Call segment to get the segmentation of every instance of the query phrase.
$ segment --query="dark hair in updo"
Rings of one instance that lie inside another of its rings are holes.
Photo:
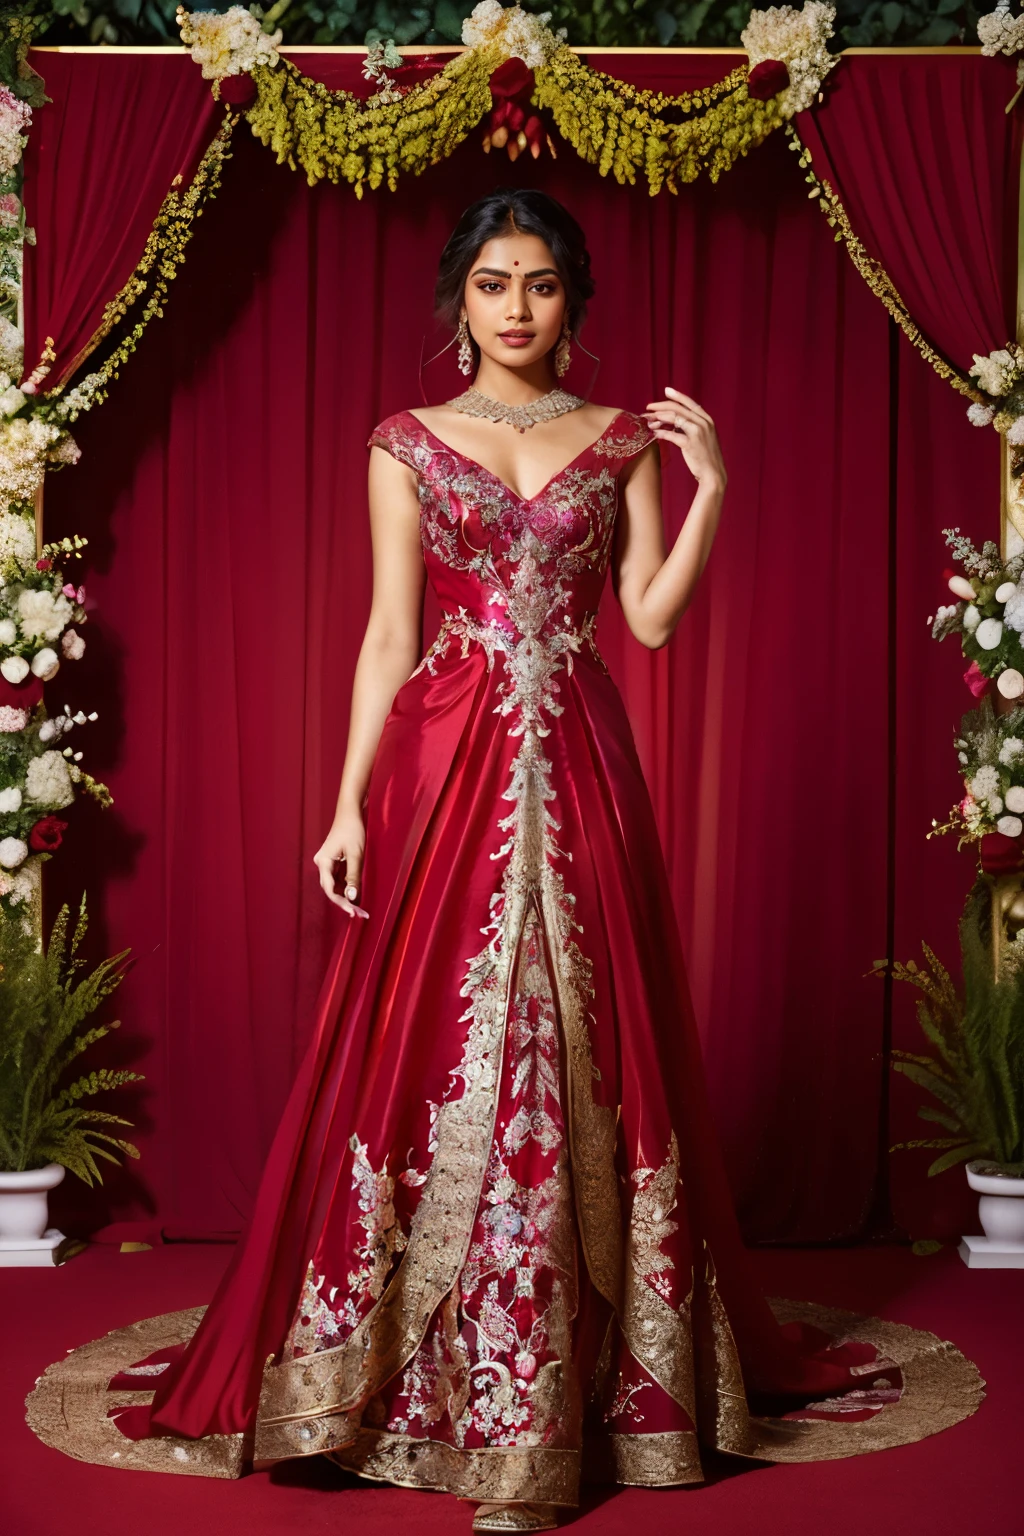
[[[577,337],[585,316],[587,303],[595,288],[583,230],[566,208],[547,193],[533,188],[497,188],[465,209],[441,254],[435,292],[435,315],[454,328],[458,327],[466,281],[479,250],[490,239],[515,233],[532,234],[543,240],[550,249],[567,294],[567,314],[572,334]],[[474,354],[478,356],[478,349],[473,341]]]

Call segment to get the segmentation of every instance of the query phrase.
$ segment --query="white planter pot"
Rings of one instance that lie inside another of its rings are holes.
[[[66,1171],[61,1164],[51,1163],[40,1169],[17,1173],[0,1173],[0,1242],[35,1242],[43,1238],[48,1226],[48,1192],[62,1181]]]
[[[976,1164],[967,1164],[966,1175],[970,1187],[979,1193],[979,1216],[984,1233],[989,1239],[1001,1242],[1024,1242],[1024,1178],[980,1173],[976,1170]]]
[[[979,1194],[979,1216],[985,1237],[964,1237],[959,1251],[969,1267],[1024,1268],[1024,1178],[979,1172],[984,1163],[973,1162],[966,1165],[966,1175],[969,1186]]]

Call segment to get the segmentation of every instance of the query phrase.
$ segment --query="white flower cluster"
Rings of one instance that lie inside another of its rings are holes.
[[[74,421],[81,412],[91,409],[94,404],[106,397],[100,391],[104,381],[101,372],[95,372],[86,376],[76,385],[61,396],[56,405],[55,416],[60,422]]]
[[[998,349],[985,356],[973,354],[973,367],[968,371],[977,379],[981,391],[993,396],[1001,396],[1007,394],[1020,382],[1024,363],[1024,355],[1015,343],[1012,347]]]
[[[183,42],[190,50],[193,60],[201,66],[203,79],[219,80],[232,75],[250,72],[256,65],[263,64],[273,67],[279,59],[277,47],[284,37],[280,28],[270,35],[264,32],[259,21],[242,5],[233,5],[224,13],[205,11],[189,12],[179,9],[178,18]]]
[[[18,165],[27,142],[26,136],[32,122],[32,111],[27,103],[18,99],[6,85],[0,85],[0,176],[7,177]]]
[[[1001,738],[999,729],[990,714],[988,720],[956,741],[959,760],[964,770],[965,797],[958,808],[964,827],[970,836],[979,838],[995,830],[1008,838],[1020,838],[1024,833],[1024,785],[1016,781],[1024,769],[1024,738],[1010,735]]]
[[[34,562],[36,555],[36,538],[33,522],[20,514],[8,511],[0,512],[0,569],[12,558],[22,565]]]
[[[23,635],[30,640],[36,639],[55,640],[60,637],[72,616],[73,606],[62,592],[55,593],[45,588],[25,588],[20,594],[17,602],[18,622]]]
[[[51,810],[58,810],[72,803],[75,797],[68,764],[61,752],[50,749],[31,759],[27,769],[24,788],[25,797]]]
[[[462,41],[469,48],[498,44],[506,58],[518,57],[532,69],[539,67],[564,43],[567,33],[564,27],[553,33],[547,25],[552,13],[546,12],[535,15],[523,11],[517,4],[509,8],[502,7],[500,0],[480,0],[462,26]]]
[[[44,478],[47,456],[59,437],[60,428],[38,419],[24,418],[0,421],[0,502],[31,503]]]
[[[977,22],[977,30],[982,54],[990,57],[1002,53],[1010,57],[1024,46],[1024,15],[1013,16],[1010,12],[1008,2],[1004,5],[998,5],[994,11],[980,17]]]
[[[0,896],[5,896],[12,905],[34,901],[40,865],[38,857],[29,858],[27,845],[19,838],[6,838],[0,841],[0,887]],[[26,924],[25,931],[30,933],[31,927]],[[24,850],[19,859],[18,850]]]
[[[801,10],[787,5],[752,11],[748,22],[741,34],[741,41],[748,55],[750,69],[767,60],[778,60],[786,63],[791,83],[775,97],[785,117],[789,118],[811,106],[819,92],[824,76],[838,63],[838,56],[828,52],[827,43],[832,34],[836,11],[834,4],[819,0],[806,0]]]
[[[22,338],[18,329],[8,318],[0,316],[0,372],[12,379],[21,375],[23,352]]]
[[[1020,634],[1024,634],[1024,585],[1019,581],[1005,599],[1003,617],[1003,623],[1009,628]]]

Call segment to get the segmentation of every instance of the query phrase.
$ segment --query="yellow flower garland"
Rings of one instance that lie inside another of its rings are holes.
[[[550,110],[559,132],[584,160],[596,167],[601,175],[613,174],[618,183],[635,183],[638,171],[646,175],[651,196],[666,188],[673,193],[705,171],[713,182],[785,121],[777,99],[757,100],[747,94],[747,65],[739,66],[717,84],[675,97],[638,89],[586,66],[570,49],[562,47],[538,72],[534,103]],[[668,120],[682,114],[683,121]]]
[[[491,107],[489,79],[502,60],[501,50],[481,47],[451,60],[438,75],[416,86],[397,101],[364,100],[347,91],[335,91],[303,75],[285,58],[272,67],[258,64],[250,73],[257,89],[257,100],[245,115],[255,136],[293,169],[302,168],[311,186],[323,179],[350,182],[360,198],[366,185],[375,190],[384,182],[394,191],[401,171],[417,174],[448,157]]]
[[[834,241],[844,243],[852,262],[874,295],[880,300],[907,338],[937,373],[959,393],[977,402],[984,403],[987,398],[966,376],[938,353],[923,336],[891,278],[878,260],[870,256],[852,227],[845,207],[832,185],[816,175],[812,167],[811,156],[794,126],[790,122],[786,128],[790,150],[798,153],[798,166],[805,171],[805,180],[810,187],[809,199],[815,201],[834,233]]]
[[[251,70],[258,98],[245,115],[255,136],[293,169],[302,168],[311,186],[323,179],[349,182],[360,197],[365,186],[396,188],[400,173],[418,174],[449,156],[492,107],[489,78],[506,56],[499,45],[474,48],[448,62],[440,73],[393,102],[331,89],[305,76],[286,58]],[[550,109],[559,132],[584,160],[621,183],[634,183],[642,171],[653,195],[665,187],[674,192],[705,170],[713,181],[785,121],[777,100],[757,101],[747,94],[745,64],[714,85],[675,97],[638,89],[584,65],[568,47],[561,46],[535,72],[534,106]]]

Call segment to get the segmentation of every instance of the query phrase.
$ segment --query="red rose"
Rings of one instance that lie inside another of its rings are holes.
[[[531,96],[534,86],[534,73],[525,62],[517,57],[510,57],[490,75],[489,83],[492,99],[507,99],[517,97],[524,93]]]
[[[235,75],[231,75],[221,79],[219,86],[219,96],[221,100],[229,104],[244,108],[249,105],[256,95],[256,87],[250,75],[244,73]]]
[[[1024,868],[1024,843],[1021,838],[1011,838],[995,831],[980,838],[979,853],[982,870],[988,874],[994,875],[1014,873]]]
[[[59,819],[52,814],[42,818],[34,825],[29,834],[29,846],[36,851],[53,851],[61,845],[63,832],[67,827],[68,823]]]
[[[769,59],[759,63],[748,73],[748,94],[752,99],[767,100],[775,96],[790,84],[790,75],[786,65],[783,61]]]
[[[964,681],[976,698],[980,698],[989,690],[990,680],[983,674],[976,661],[972,660],[967,670],[964,674]]]
[[[35,563],[36,568],[42,570],[49,570],[52,565],[52,560],[46,557],[37,560]]]

